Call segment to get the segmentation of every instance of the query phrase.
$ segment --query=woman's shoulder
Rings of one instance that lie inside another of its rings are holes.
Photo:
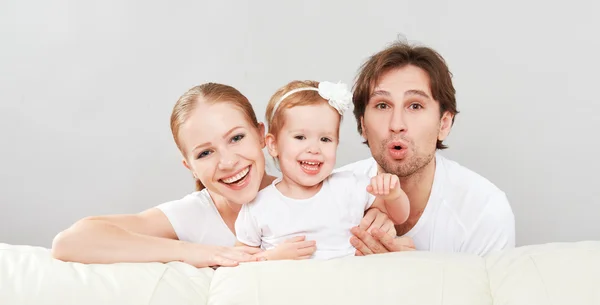
[[[214,204],[207,190],[203,188],[203,190],[190,193],[181,198],[163,203],[158,205],[157,208],[161,210],[165,213],[170,212],[187,212],[203,210],[213,210]]]

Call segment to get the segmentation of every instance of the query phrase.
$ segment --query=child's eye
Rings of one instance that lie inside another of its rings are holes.
[[[244,138],[246,136],[243,134],[237,134],[239,135],[234,135],[236,136],[232,137],[231,142],[238,142]]]
[[[326,142],[332,142],[332,139],[331,139],[327,137],[323,137],[322,136],[321,141]]]
[[[197,157],[196,159],[198,159],[208,156],[211,152],[209,150],[205,150],[205,151],[200,152]]]
[[[294,137],[295,139],[299,140],[303,140],[306,138],[302,135],[298,135]]]

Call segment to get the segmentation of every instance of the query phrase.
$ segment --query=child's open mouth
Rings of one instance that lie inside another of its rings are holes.
[[[299,161],[299,163],[304,172],[311,175],[316,174],[319,172],[323,162],[315,161]]]

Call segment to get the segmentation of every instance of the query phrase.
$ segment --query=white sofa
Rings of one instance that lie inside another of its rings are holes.
[[[105,265],[89,265],[63,262],[51,258],[49,249],[37,247],[0,244],[0,305],[32,304],[88,305],[101,304],[212,304],[216,305],[239,304],[291,305],[298,304],[419,304],[495,305],[512,304],[534,305],[539,304],[600,305],[600,240],[574,243],[555,243],[521,247],[489,255],[485,258],[462,254],[439,254],[427,252],[409,252],[345,258],[327,261],[280,261],[249,263],[232,268],[197,268],[181,263],[128,263]]]

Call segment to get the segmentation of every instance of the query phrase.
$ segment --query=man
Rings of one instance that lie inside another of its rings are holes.
[[[369,233],[354,227],[351,242],[357,249],[357,255],[362,255],[409,249],[444,252],[461,252],[484,255],[492,251],[515,247],[515,224],[513,212],[504,193],[488,180],[463,166],[440,155],[436,152],[446,148],[443,142],[450,132],[457,111],[454,88],[451,79],[451,74],[443,58],[435,51],[430,48],[402,43],[396,43],[372,56],[361,68],[354,89],[354,112],[359,132],[363,137],[372,154],[371,158],[347,165],[339,169],[375,176],[379,172],[393,173],[399,176],[402,188],[409,198],[411,207],[409,219],[404,223],[396,226],[397,238],[391,238],[377,229]]]

